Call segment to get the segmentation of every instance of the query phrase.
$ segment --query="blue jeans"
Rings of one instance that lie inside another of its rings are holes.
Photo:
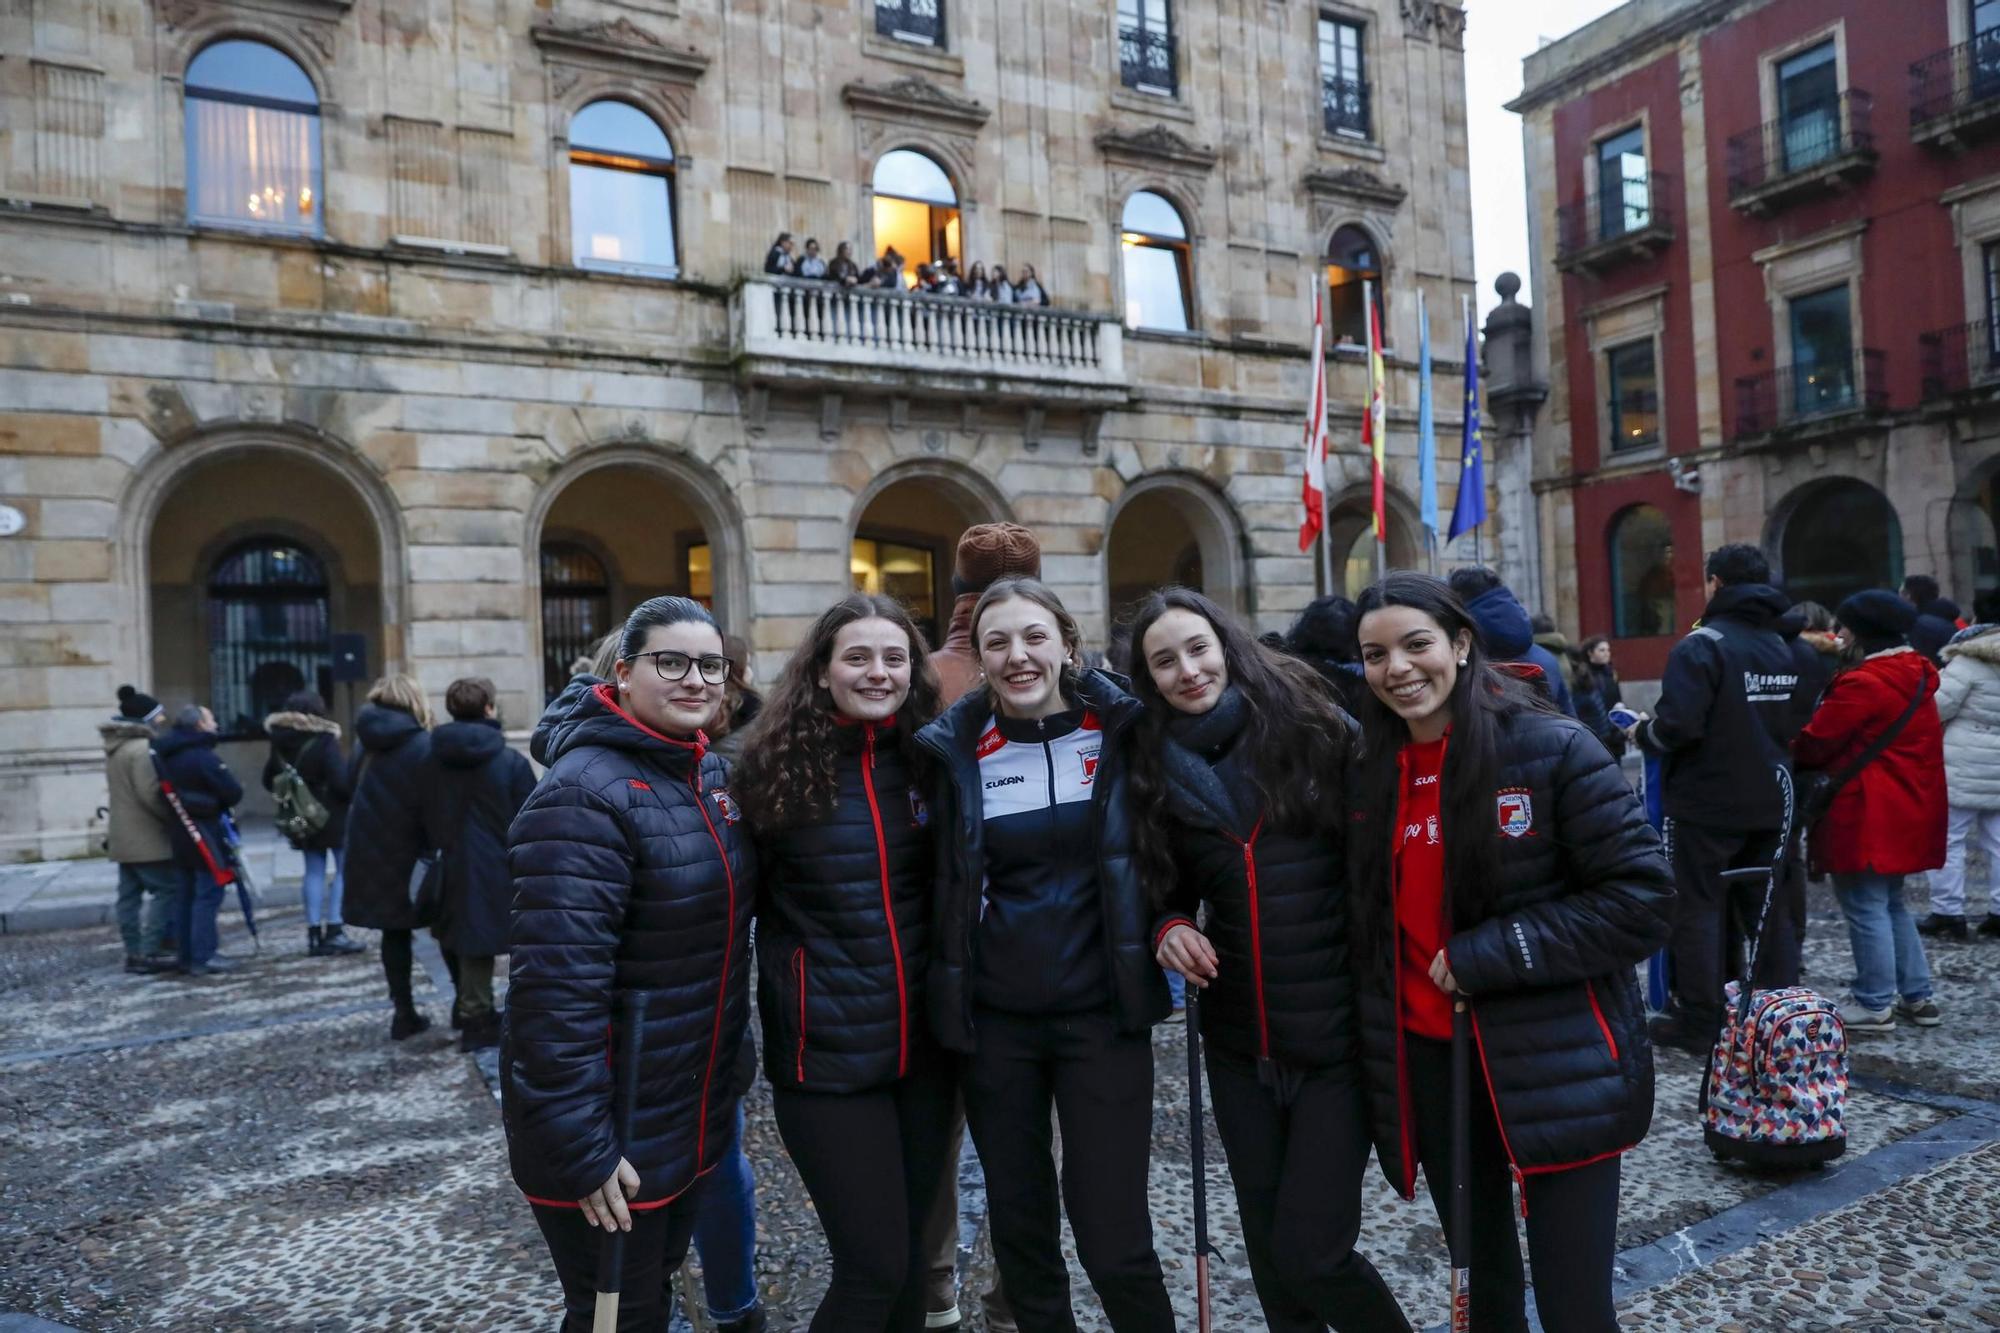
[[[711,1322],[724,1323],[741,1319],[757,1305],[758,1293],[755,1278],[755,1188],[750,1163],[742,1147],[744,1115],[740,1098],[735,1111],[733,1134],[718,1165],[703,1184],[693,1234],[693,1244],[701,1263],[705,1301]]]
[[[1847,920],[1856,973],[1851,987],[1857,1004],[1877,1012],[1891,1008],[1898,996],[1913,1003],[1932,997],[1933,989],[1921,940],[1902,902],[1903,877],[1866,873],[1832,875],[1837,897]]]
[[[218,949],[217,915],[224,896],[224,886],[216,883],[213,876],[204,868],[182,871],[183,879],[179,897],[179,965],[183,971],[206,964]]]
[[[1185,993],[1186,983],[1185,979],[1180,973],[1170,969],[1163,969],[1172,999],[1173,1007],[1177,1010],[1185,1008]]]
[[[135,956],[151,955],[160,949],[172,914],[177,912],[182,871],[172,860],[147,863],[120,863],[115,914],[126,953]]]
[[[323,849],[307,849],[302,851],[303,863],[302,894],[307,923],[311,926],[342,924],[342,903],[343,887],[341,849],[335,848],[330,851]],[[326,872],[330,853],[333,866],[333,875],[330,884]]]

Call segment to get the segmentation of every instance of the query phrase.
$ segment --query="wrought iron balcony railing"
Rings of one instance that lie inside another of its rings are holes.
[[[940,0],[875,0],[875,24],[878,35],[898,40],[941,47],[944,43],[944,20]]]
[[[1962,325],[1920,334],[1919,343],[1923,401],[1930,401],[1966,392],[1971,389],[2000,383],[2000,328],[1988,320],[1983,319]]]
[[[1602,267],[1626,257],[1659,249],[1671,240],[1673,233],[1671,175],[1657,172],[1611,183],[1557,210],[1559,268]]]
[[[1371,88],[1366,80],[1336,78],[1322,75],[1323,125],[1326,133],[1368,139],[1372,139]]]
[[[1737,379],[1735,439],[1761,435],[1784,428],[1852,414],[1881,412],[1888,406],[1885,354],[1880,349],[1863,348],[1842,359],[1800,363]]]
[[[1121,82],[1128,88],[1172,95],[1178,92],[1174,51],[1171,33],[1140,27],[1123,26],[1119,32]]]
[[[1920,142],[1941,141],[2000,120],[2000,34],[1989,33],[1981,37],[1937,53],[1911,65],[1911,135]]]
[[[1794,110],[1791,114],[1731,137],[1727,144],[1727,184],[1732,205],[1749,209],[1769,204],[1797,188],[1807,188],[1871,170],[1875,159],[1871,95],[1851,88],[1838,96]]]

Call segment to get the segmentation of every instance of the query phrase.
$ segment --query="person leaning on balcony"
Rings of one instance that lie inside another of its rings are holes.
[[[862,282],[862,271],[853,258],[851,242],[843,241],[838,244],[833,259],[827,263],[826,278],[844,287],[854,287]]]
[[[1049,295],[1039,282],[1035,267],[1031,264],[1024,264],[1021,269],[1022,277],[1015,289],[1014,298],[1017,304],[1048,306],[1050,302]]]
[[[1013,304],[1016,299],[1016,289],[1003,266],[996,264],[992,271],[992,299],[1003,304]]]
[[[805,243],[804,254],[797,262],[797,276],[804,279],[819,280],[826,279],[828,272],[828,262],[821,256],[819,243],[816,238],[808,238]]]
[[[977,300],[991,300],[993,293],[992,283],[982,262],[974,262],[965,281],[963,294],[969,298]]]
[[[794,244],[791,232],[780,232],[766,257],[763,268],[764,274],[780,276],[796,276],[797,271],[796,262],[793,256]]]

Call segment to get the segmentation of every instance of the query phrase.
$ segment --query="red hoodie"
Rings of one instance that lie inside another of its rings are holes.
[[[1833,678],[1808,725],[1792,744],[1799,767],[1836,774],[1903,714],[1919,685],[1926,698],[1893,742],[1840,790],[1829,813],[1813,830],[1810,847],[1814,869],[1829,873],[1913,874],[1939,868],[1945,860],[1947,808],[1942,729],[1934,698],[1940,681],[1937,669],[1921,654],[1906,647],[1874,655]]]

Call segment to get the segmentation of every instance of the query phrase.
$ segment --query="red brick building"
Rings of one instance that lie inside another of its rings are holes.
[[[1928,572],[1967,609],[2000,586],[1994,479],[2000,468],[2000,51],[2000,0],[1636,0],[1528,58],[1522,98],[1537,312],[1550,395],[1537,427],[1534,455],[1546,600],[1572,632],[1612,634],[1626,676],[1656,676],[1671,645],[1702,610],[1702,554],[1727,540],[1761,543],[1791,594],[1832,606],[1849,592]]]

